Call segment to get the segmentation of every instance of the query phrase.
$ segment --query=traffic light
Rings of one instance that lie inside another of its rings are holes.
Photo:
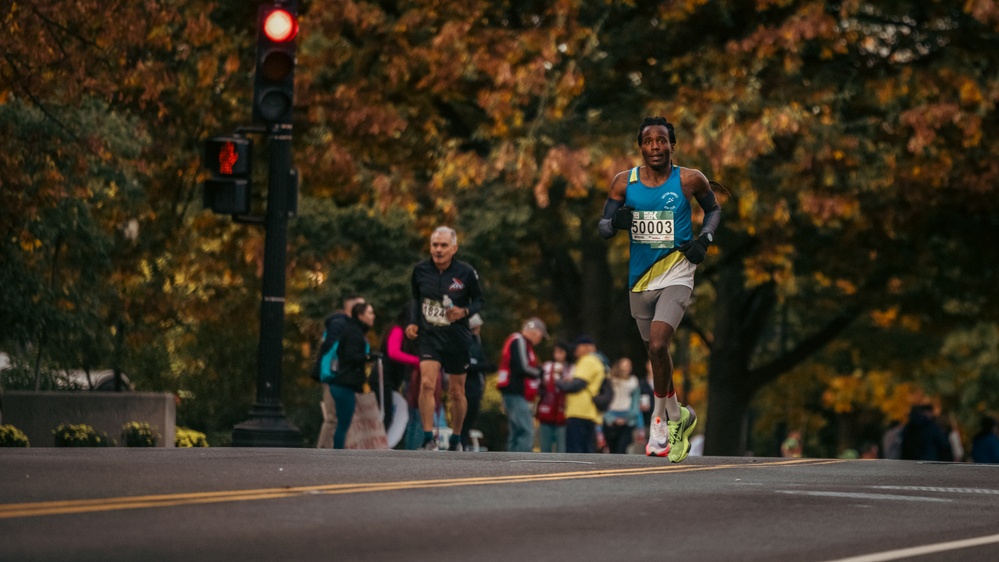
[[[239,136],[212,137],[206,141],[203,165],[212,172],[212,178],[204,182],[204,206],[219,214],[248,214],[250,210],[251,162],[252,140]]]
[[[272,5],[261,5],[258,10],[258,30],[253,105],[253,119],[254,123],[275,124],[290,124],[292,120],[292,109],[294,94],[294,73],[296,50],[295,40],[298,30],[297,3],[293,1],[279,1]]]

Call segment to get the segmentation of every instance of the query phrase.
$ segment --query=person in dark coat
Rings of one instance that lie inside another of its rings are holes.
[[[999,464],[999,436],[996,432],[996,420],[990,416],[985,416],[981,417],[980,430],[973,439],[972,448],[972,456],[973,462],[978,463]]]
[[[902,443],[901,447],[902,459],[911,460],[934,461],[953,461],[953,454],[947,436],[934,417],[932,407],[928,405],[918,405],[911,408],[908,422],[902,433]]]
[[[477,421],[485,388],[485,375],[496,370],[496,365],[489,362],[481,338],[481,328],[484,322],[480,314],[474,314],[469,319],[469,324],[472,334],[472,338],[469,351],[470,361],[465,384],[465,392],[468,405],[466,414],[461,431],[462,448],[470,451],[473,444],[470,433]]]
[[[370,347],[365,336],[374,324],[375,314],[372,306],[368,303],[358,303],[353,306],[350,319],[346,324],[339,340],[337,352],[338,366],[336,375],[328,385],[336,406],[337,425],[333,440],[334,449],[345,449],[346,438],[356,407],[356,393],[363,392],[366,379],[365,369],[370,351]]]
[[[339,338],[350,318],[351,310],[355,304],[366,302],[363,296],[351,293],[342,300],[342,309],[335,312],[325,319],[323,338],[318,352],[319,358],[315,363],[312,378],[321,382],[322,370],[322,358]],[[317,443],[317,448],[331,448],[333,444],[333,437],[336,427],[336,409],[328,384],[321,384],[323,421]]]

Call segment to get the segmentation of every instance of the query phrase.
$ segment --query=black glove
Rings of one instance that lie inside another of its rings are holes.
[[[702,234],[696,239],[688,242],[678,247],[678,250],[683,253],[687,260],[696,265],[701,263],[705,258],[707,250],[711,240],[709,234]]]
[[[612,227],[619,230],[630,230],[632,225],[633,214],[634,208],[627,206],[623,206],[614,213],[611,222]]]

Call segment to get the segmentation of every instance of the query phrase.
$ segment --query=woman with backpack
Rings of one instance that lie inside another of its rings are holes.
[[[338,361],[336,371],[329,386],[336,408],[337,425],[333,438],[334,449],[341,449],[345,448],[347,434],[351,424],[356,406],[356,393],[363,393],[366,380],[366,365],[370,352],[370,346],[365,335],[373,327],[375,315],[372,305],[362,302],[354,305],[351,310],[351,315],[337,344],[336,356]]]

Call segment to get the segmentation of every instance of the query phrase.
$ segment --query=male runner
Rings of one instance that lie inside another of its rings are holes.
[[[448,450],[462,451],[460,434],[466,412],[465,379],[470,361],[469,350],[471,339],[468,317],[482,310],[484,303],[476,270],[467,263],[453,259],[458,248],[456,231],[448,227],[440,226],[430,236],[431,258],[420,262],[414,268],[411,283],[414,302],[409,324],[406,328],[407,337],[418,340],[421,380],[419,403],[420,416],[424,431],[424,442],[421,449],[436,450],[433,429],[435,402],[434,393],[441,368],[448,377],[448,395],[450,404],[451,426],[454,430],[450,438]]]
[[[620,172],[612,180],[607,201],[598,228],[601,236],[609,240],[618,229],[630,231],[629,289],[631,311],[647,347],[653,370],[654,404],[646,453],[650,456],[668,456],[671,462],[682,462],[690,450],[689,436],[697,423],[693,408],[679,406],[673,382],[673,363],[670,353],[670,343],[691,298],[696,265],[703,261],[721,219],[721,211],[709,182],[701,171],[673,165],[671,157],[676,143],[673,125],[662,117],[645,118],[639,127],[638,142],[645,165]],[[696,199],[704,212],[700,236],[693,238],[690,199]]]

